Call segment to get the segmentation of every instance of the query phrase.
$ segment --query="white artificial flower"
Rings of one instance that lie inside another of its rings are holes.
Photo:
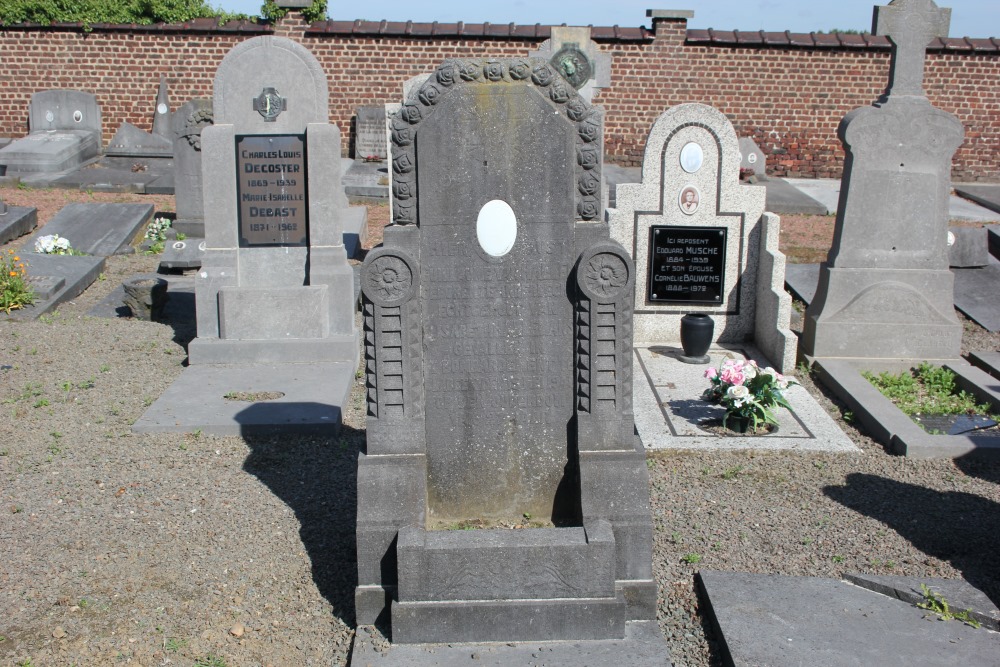
[[[743,367],[743,371],[746,381],[750,380],[757,376],[758,372],[757,366],[752,362],[747,364]]]
[[[739,407],[746,403],[749,399],[750,393],[749,389],[744,385],[735,385],[727,388],[727,397],[732,400],[735,406]]]
[[[70,249],[70,242],[65,238],[56,236],[54,243],[57,248],[64,250]]]

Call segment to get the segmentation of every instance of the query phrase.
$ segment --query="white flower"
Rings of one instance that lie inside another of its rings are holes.
[[[56,236],[54,243],[57,248],[64,250],[70,249],[70,242],[65,238]]]
[[[743,385],[735,385],[728,388],[726,393],[728,398],[732,400],[734,405],[737,407],[744,405],[749,400],[750,393],[749,389]]]
[[[762,375],[767,376],[771,378],[776,381],[779,374],[777,372],[773,367],[767,367],[761,371],[760,371]]]
[[[757,366],[752,362],[743,366],[743,373],[747,382],[757,376],[758,372]]]
[[[39,253],[48,254],[54,250],[54,241],[56,237],[55,235],[45,235],[37,239],[35,243],[35,251]]]

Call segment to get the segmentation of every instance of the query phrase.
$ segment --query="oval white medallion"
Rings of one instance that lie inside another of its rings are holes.
[[[517,219],[511,207],[505,202],[501,200],[493,200],[486,203],[479,212],[476,226],[477,238],[482,249],[489,255],[495,257],[505,256],[512,248],[516,240],[517,232]]]

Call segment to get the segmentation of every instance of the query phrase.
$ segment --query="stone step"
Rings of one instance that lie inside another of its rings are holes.
[[[391,611],[393,643],[406,644],[481,642],[503,642],[600,639],[622,639],[625,635],[625,601],[620,597],[535,600],[473,600],[426,602],[393,602]]]
[[[359,626],[353,645],[350,664],[368,667],[464,667],[471,665],[478,667],[506,667],[524,665],[543,665],[550,667],[671,667],[670,654],[661,631],[655,621],[627,623],[624,639],[529,642],[402,644],[390,644],[369,626]]]
[[[426,530],[412,525],[400,529],[397,547],[399,579],[398,597],[401,602],[475,600],[591,598],[613,598],[615,594],[615,538],[609,521],[597,520],[586,531],[583,527],[467,530]]]

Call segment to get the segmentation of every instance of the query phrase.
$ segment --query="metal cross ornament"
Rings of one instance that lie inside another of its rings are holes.
[[[259,96],[253,99],[253,109],[259,113],[263,117],[265,122],[275,122],[278,115],[283,111],[287,109],[287,99],[280,96],[274,87],[265,87],[262,91]]]

